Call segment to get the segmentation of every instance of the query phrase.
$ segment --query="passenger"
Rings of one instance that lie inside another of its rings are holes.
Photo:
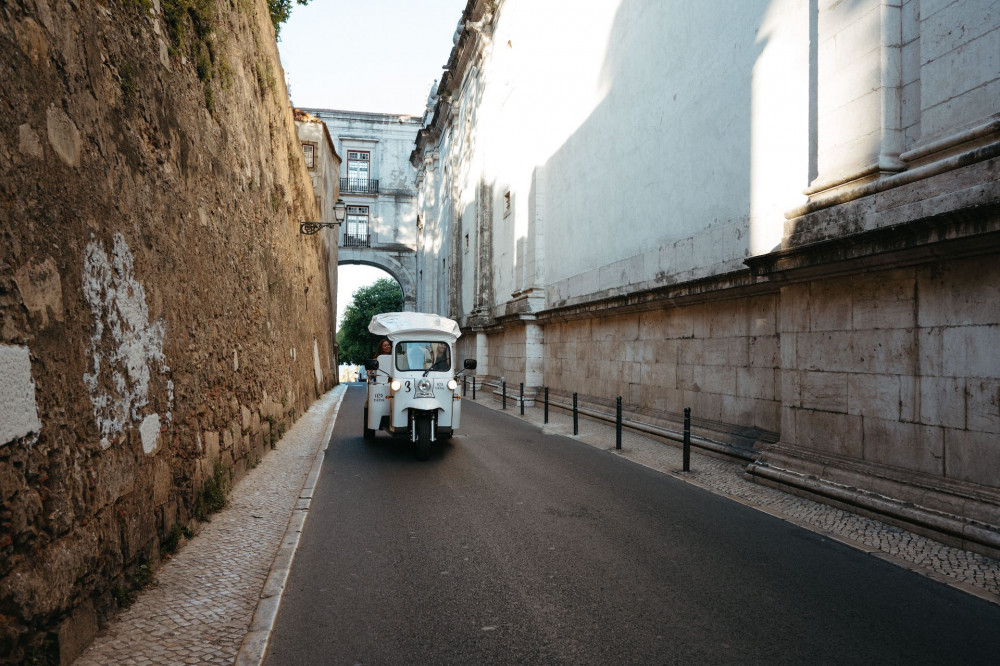
[[[378,344],[376,354],[376,361],[379,356],[391,354],[391,343],[387,338],[383,338]],[[371,383],[378,383],[378,371],[368,371],[368,381]]]

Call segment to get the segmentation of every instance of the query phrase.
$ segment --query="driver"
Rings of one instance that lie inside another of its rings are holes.
[[[447,343],[439,342],[434,345],[433,354],[433,360],[429,370],[436,371],[447,371],[450,367],[449,349]]]

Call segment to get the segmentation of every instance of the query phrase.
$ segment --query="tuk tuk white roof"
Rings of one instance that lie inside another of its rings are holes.
[[[397,339],[400,335],[428,334],[436,337],[443,336],[454,342],[461,334],[459,326],[454,320],[434,314],[411,312],[394,312],[374,315],[367,329],[373,334],[385,336],[393,340]]]

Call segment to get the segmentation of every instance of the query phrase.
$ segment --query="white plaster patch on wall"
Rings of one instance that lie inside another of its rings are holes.
[[[30,352],[27,347],[6,345],[0,344],[0,447],[22,437],[41,431],[41,423],[38,416],[35,398],[35,386],[31,372]]]
[[[174,402],[174,385],[171,379],[166,381],[168,396],[168,409],[164,415],[168,425],[172,423],[172,409]]]
[[[153,413],[144,418],[139,429],[144,453],[148,455],[156,452],[158,446],[158,442],[160,430],[160,419],[157,413]]]
[[[323,377],[318,347],[318,343],[314,338],[314,371],[316,379],[316,383],[317,387],[322,387]]]
[[[83,291],[94,317],[94,332],[87,351],[92,371],[84,374],[84,381],[89,390],[96,420],[102,437],[101,446],[106,449],[128,424],[138,421],[147,403],[152,376],[150,365],[155,363],[160,373],[169,373],[162,350],[165,328],[163,321],[150,322],[145,291],[134,275],[132,254],[122,234],[114,234],[112,256],[107,256],[101,243],[94,240],[87,244],[83,276]]]

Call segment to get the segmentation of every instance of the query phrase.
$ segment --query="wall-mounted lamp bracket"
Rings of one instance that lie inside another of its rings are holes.
[[[318,233],[321,228],[332,228],[339,227],[340,222],[300,222],[300,234],[311,235]]]
[[[343,223],[346,217],[346,211],[347,207],[345,202],[339,197],[333,208],[335,222],[300,222],[300,234],[311,235],[318,233],[320,229],[337,227]]]

